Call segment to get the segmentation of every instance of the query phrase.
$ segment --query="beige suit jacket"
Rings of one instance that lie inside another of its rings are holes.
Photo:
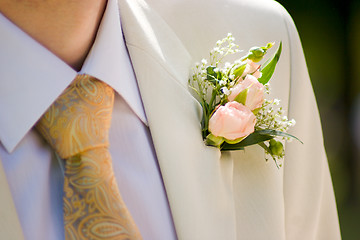
[[[247,0],[119,0],[119,5],[124,34],[138,82],[155,148],[168,196],[178,238],[186,240],[233,239],[302,239],[340,239],[338,220],[331,180],[324,148],[320,123],[316,104],[297,31],[288,13],[278,3],[268,0],[253,1]],[[283,53],[271,83],[273,96],[280,99],[290,118],[296,118],[297,124],[290,132],[300,138],[305,144],[292,143],[286,144],[286,157],[283,168],[278,169],[272,161],[265,162],[262,149],[256,146],[248,148],[244,151],[221,153],[218,149],[204,145],[200,132],[201,107],[189,91],[188,86],[189,73],[193,64],[208,55],[209,51],[217,40],[223,38],[228,32],[232,32],[241,48],[245,50],[254,45],[263,45],[270,41],[283,42]],[[2,168],[0,168],[1,193],[0,224],[0,235],[2,239],[21,239],[21,229]]]

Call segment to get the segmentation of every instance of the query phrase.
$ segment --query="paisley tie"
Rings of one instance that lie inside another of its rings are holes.
[[[119,192],[112,168],[112,162],[108,147],[108,133],[110,127],[114,96],[113,88],[100,81],[87,75],[78,75],[74,81],[50,107],[35,126],[45,139],[65,162],[64,193],[63,201],[65,234],[66,240],[79,239],[141,239],[141,236]]]

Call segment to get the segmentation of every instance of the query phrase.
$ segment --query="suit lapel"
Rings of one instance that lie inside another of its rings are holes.
[[[232,182],[233,161],[228,154],[221,155],[219,150],[204,145],[200,134],[201,106],[189,93],[187,85],[189,71],[191,67],[191,58],[177,37],[161,18],[148,7],[144,2],[136,0],[121,0],[119,5],[124,34],[138,82],[147,117],[170,205],[177,233],[179,239],[235,239],[235,221]]]

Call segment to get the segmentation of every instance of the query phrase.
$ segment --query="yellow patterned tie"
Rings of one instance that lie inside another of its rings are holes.
[[[96,79],[87,75],[78,75],[74,81],[54,103],[35,126],[47,141],[65,162],[64,193],[63,199],[65,234],[66,240],[81,239],[142,239],[140,234],[120,195],[114,176],[111,157],[108,148],[108,134],[111,122],[111,116],[114,98],[114,93],[111,87]]]

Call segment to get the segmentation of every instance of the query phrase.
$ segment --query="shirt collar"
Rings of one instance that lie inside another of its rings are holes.
[[[121,95],[138,117],[147,125],[147,121],[138,88],[136,79],[123,37],[117,0],[109,1],[99,28],[94,44],[85,61],[80,73],[85,73],[93,76],[105,82]]]
[[[0,140],[8,152],[11,152],[47,109],[71,82],[78,73],[12,23],[0,13],[0,30],[1,34],[0,55]],[[86,59],[80,73],[89,74],[105,82],[114,88],[125,100],[142,121],[146,124],[146,118],[135,78],[122,34],[119,13],[116,0],[112,0],[108,3],[93,46]]]

